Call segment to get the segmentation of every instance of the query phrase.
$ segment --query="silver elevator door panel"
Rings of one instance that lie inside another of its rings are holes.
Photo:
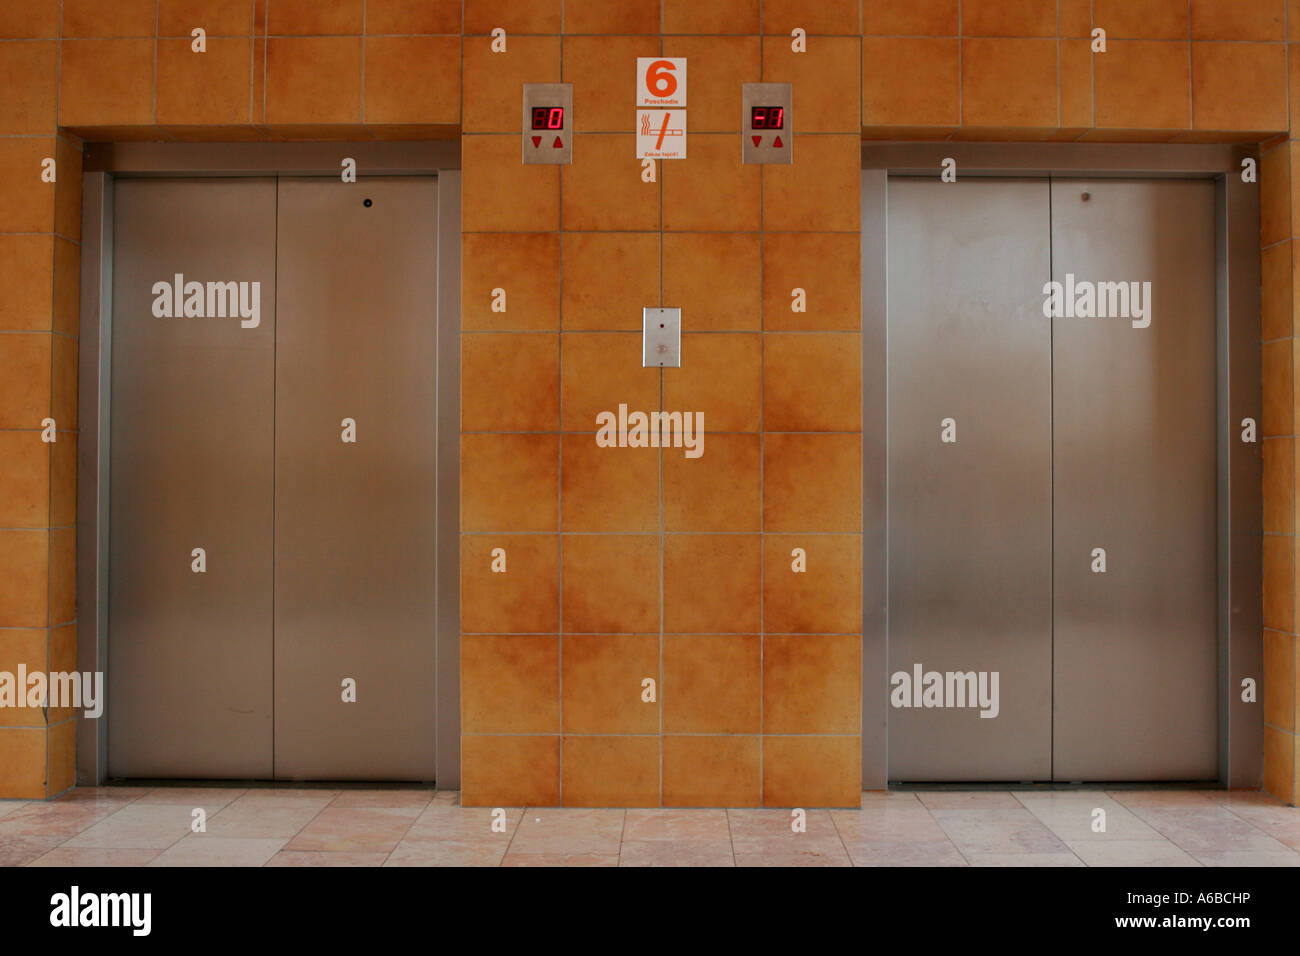
[[[1049,185],[1044,181],[967,180],[952,184],[892,177],[888,191],[889,609],[889,673],[989,674],[998,676],[997,716],[981,717],[979,706],[896,707],[892,694],[889,715],[889,778],[904,781],[1038,780],[1051,778],[1051,493],[1050,324],[1042,315],[1040,289],[1049,272]],[[947,419],[955,428],[955,443],[940,440]],[[959,703],[944,678],[943,704]]]
[[[433,780],[435,766],[434,558],[435,554],[436,179],[386,178],[342,188],[332,179],[280,179],[278,257],[280,303],[276,361],[275,613],[276,775],[282,778]],[[355,703],[342,700],[345,680],[355,681]],[[354,424],[356,442],[344,442],[345,419]]]
[[[121,179],[115,184],[112,332],[108,678],[109,774],[115,777],[269,777],[272,769],[272,582],[273,364],[275,325],[275,180],[185,181]],[[155,282],[172,288],[179,273],[183,283],[202,282],[204,293],[191,299],[191,311],[219,311],[207,295],[208,282],[260,283],[260,324],[244,329],[238,316],[155,315]],[[195,572],[193,551],[202,548],[207,571]]]
[[[1151,282],[1150,326],[1136,329],[1127,317],[1054,319],[1055,615],[1055,776],[1061,780],[1202,780],[1217,775],[1216,612],[1216,280],[1214,186],[1208,181],[1057,181],[1053,182],[1053,280]],[[1093,573],[1093,549],[1105,549],[1106,571]]]

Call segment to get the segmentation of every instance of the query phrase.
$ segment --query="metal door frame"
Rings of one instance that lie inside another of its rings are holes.
[[[1264,722],[1262,704],[1241,702],[1239,689],[1245,677],[1262,683],[1262,542],[1261,435],[1253,445],[1238,440],[1241,419],[1261,417],[1259,183],[1242,183],[1242,161],[1253,158],[1258,178],[1259,148],[1253,145],[1050,143],[864,143],[861,188],[863,499],[862,781],[864,789],[882,790],[888,786],[888,624],[887,189],[889,176],[938,176],[944,159],[955,159],[957,176],[1213,179],[1216,186],[1217,382],[1218,779],[1222,787],[1255,788],[1262,784]]]
[[[78,670],[107,673],[108,524],[113,248],[113,180],[118,177],[169,178],[299,176],[340,176],[342,159],[355,159],[359,176],[435,176],[438,180],[437,263],[437,417],[436,496],[437,522],[435,647],[437,664],[436,781],[439,790],[460,788],[459,639],[459,515],[461,152],[459,140],[408,142],[228,143],[86,143],[83,161],[82,245],[79,337],[76,562]],[[107,776],[108,721],[103,717],[77,721],[77,785],[102,785]]]

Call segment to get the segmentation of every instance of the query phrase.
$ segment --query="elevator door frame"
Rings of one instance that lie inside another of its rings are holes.
[[[1252,145],[1118,144],[886,143],[864,143],[861,154],[862,419],[863,423],[862,782],[865,790],[888,787],[889,674],[888,669],[888,381],[887,377],[888,229],[887,189],[890,176],[933,177],[937,189],[944,160],[955,160],[957,177],[1146,179],[1185,178],[1212,180],[1215,186],[1217,535],[1218,781],[1224,787],[1251,788],[1261,785],[1264,729],[1262,702],[1244,703],[1239,692],[1244,678],[1262,684],[1262,548],[1261,435],[1251,445],[1240,441],[1241,419],[1261,417],[1259,183],[1242,183],[1242,161],[1253,159],[1258,177],[1259,150]]]
[[[436,783],[439,789],[460,788],[459,603],[460,238],[460,145],[458,141],[414,142],[260,143],[87,143],[84,151],[78,401],[80,428],[77,453],[77,541],[78,669],[107,673],[109,494],[114,179],[124,178],[340,177],[344,158],[355,159],[359,182],[338,187],[362,189],[365,176],[428,176],[437,178],[437,394],[435,622],[436,686]],[[77,729],[77,785],[101,785],[107,778],[108,720],[79,719]]]

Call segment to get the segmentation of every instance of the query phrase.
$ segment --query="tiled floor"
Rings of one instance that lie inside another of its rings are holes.
[[[440,865],[963,866],[1217,866],[1300,866],[1300,812],[1262,794],[1215,791],[946,791],[863,793],[861,810],[807,810],[805,832],[792,831],[790,810],[728,810],[506,809],[498,813],[486,808],[461,809],[456,792],[388,790],[81,788],[51,802],[0,801],[0,865],[67,866],[436,866]],[[206,833],[190,829],[198,808],[206,814]],[[1093,829],[1104,810],[1104,833]]]

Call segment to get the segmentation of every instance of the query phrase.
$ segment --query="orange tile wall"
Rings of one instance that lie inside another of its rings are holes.
[[[1299,0],[536,0],[0,0],[0,438],[0,665],[70,669],[75,647],[73,544],[80,140],[219,140],[463,137],[462,695],[465,803],[600,805],[854,805],[859,776],[858,575],[860,570],[858,176],[860,138],[1265,142],[1295,126]],[[1297,760],[1296,516],[1292,144],[1285,135],[1267,146],[1262,165],[1264,297],[1265,787],[1294,801]],[[659,163],[657,182],[643,183],[632,146],[634,57],[660,54],[690,60],[690,159]],[[0,796],[46,796],[74,779],[73,725],[69,715],[0,711]],[[787,79],[795,83],[796,164],[762,169],[739,164],[740,82]],[[518,110],[521,82],[573,82],[577,139],[572,167],[524,167],[519,163]],[[594,414],[618,406],[705,412],[705,455],[593,447]],[[639,367],[639,309],[660,303],[684,309],[683,368],[655,371]],[[208,30],[208,53],[188,52],[192,27]],[[40,183],[40,160],[58,158],[58,183]],[[492,548],[507,549],[508,574],[488,571]],[[793,547],[809,552],[807,575],[788,570]],[[1092,27],[1107,29],[1107,53],[1090,52]],[[58,442],[40,442],[40,421],[57,419]],[[789,31],[807,31],[808,53],[791,53]],[[808,312],[790,311],[792,288],[808,290]],[[506,53],[490,52],[493,27],[508,30]],[[490,311],[491,289],[507,289],[507,312]],[[658,701],[641,702],[642,678],[657,680]]]
[[[468,19],[464,42],[462,368],[462,768],[463,802],[651,806],[850,805],[860,789],[860,614],[861,522],[858,233],[860,40],[857,4],[831,4],[804,23],[814,55],[791,53],[789,3],[571,2],[497,5],[491,16]],[[662,55],[688,58],[689,159],[658,163],[655,182],[644,182],[634,148],[635,58]],[[798,136],[794,166],[751,167],[740,164],[741,83],[760,80],[796,83]],[[572,82],[576,136],[571,167],[521,166],[518,107],[521,82]],[[700,411],[707,427],[703,457],[688,460],[680,449],[602,449],[594,444],[595,414],[622,404],[633,410]],[[660,304],[683,308],[682,368],[641,368],[641,309]],[[496,25],[508,30],[507,50],[493,54],[487,32]],[[808,574],[790,572],[794,547],[808,552]],[[506,549],[508,573],[490,571],[492,549]],[[791,291],[808,290],[808,312],[791,312]],[[492,290],[506,289],[507,312],[492,312]],[[659,687],[656,702],[641,700],[645,677]]]

